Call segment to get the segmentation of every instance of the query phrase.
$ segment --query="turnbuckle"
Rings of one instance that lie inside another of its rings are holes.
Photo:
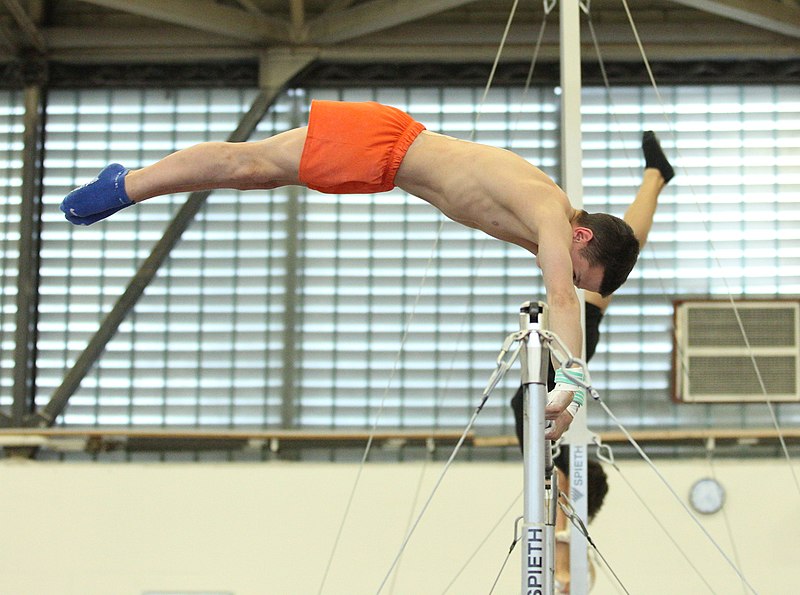
[[[587,364],[581,359],[573,356],[567,347],[560,338],[556,334],[546,330],[539,330],[538,332],[541,336],[549,345],[551,355],[556,359],[562,372],[573,384],[586,390],[595,400],[599,400],[600,396],[597,390],[592,387],[590,373]],[[570,372],[570,367],[578,367],[583,373],[583,379],[579,378]]]
[[[499,353],[496,359],[497,364],[495,369],[492,373],[485,389],[484,389],[481,402],[478,408],[480,411],[493,390],[502,379],[518,357],[523,345],[523,340],[533,331],[529,330],[521,330],[510,334],[506,337]],[[518,343],[515,349],[511,350],[514,343]]]

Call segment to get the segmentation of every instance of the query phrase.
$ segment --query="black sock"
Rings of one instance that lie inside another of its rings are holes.
[[[642,137],[642,148],[645,159],[645,168],[655,168],[659,170],[666,184],[674,177],[674,171],[668,160],[663,152],[657,137],[653,131],[645,131]]]

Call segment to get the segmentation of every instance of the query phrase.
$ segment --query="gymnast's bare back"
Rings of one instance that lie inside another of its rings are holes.
[[[580,353],[582,341],[579,303],[573,286],[599,292],[604,273],[603,266],[591,264],[580,251],[592,238],[592,231],[577,224],[575,214],[562,190],[536,167],[510,151],[423,131],[411,143],[395,175],[394,184],[431,204],[453,220],[524,248],[535,254],[543,278],[550,310],[550,327],[573,353]],[[142,169],[129,171],[118,164],[111,164],[94,180],[68,194],[60,207],[72,224],[89,225],[135,203],[163,194],[220,188],[249,189],[269,189],[287,185],[305,185],[300,178],[301,160],[308,135],[306,127],[284,132],[261,141],[242,143],[208,142],[182,149]],[[565,410],[572,398],[568,391],[562,391],[548,406],[546,415],[557,422],[548,437],[556,440],[568,426],[572,415]]]
[[[478,229],[496,238],[513,243],[537,255],[542,227],[561,227],[560,231],[569,237],[571,221],[575,213],[563,191],[539,169],[512,152],[423,130],[411,144],[395,177],[395,184],[402,189],[430,203],[456,222]],[[136,169],[127,175],[125,182],[129,197],[136,202],[164,193],[221,187],[232,187],[244,190],[274,188],[286,185],[302,185],[298,171],[308,128],[300,127],[257,142],[243,143],[206,143],[175,153],[148,167],[146,176]],[[186,180],[178,179],[183,171]]]
[[[496,238],[516,244],[534,253],[538,253],[539,229],[542,221],[552,224],[554,219],[563,222],[565,232],[569,233],[569,224],[575,213],[563,191],[540,170],[519,156],[507,150],[466,141],[424,130],[411,145],[397,173],[395,184],[402,189],[430,203],[456,222],[482,231]]]

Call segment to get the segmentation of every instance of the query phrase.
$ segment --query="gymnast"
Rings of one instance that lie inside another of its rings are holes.
[[[674,170],[666,157],[654,132],[648,131],[643,133],[641,147],[646,162],[641,183],[634,200],[624,214],[624,219],[631,227],[640,246],[644,246],[651,228],[660,192],[674,176]],[[587,363],[593,357],[600,337],[599,325],[613,297],[609,294],[605,296],[587,289],[584,294],[585,357]],[[522,434],[523,421],[522,414],[522,387],[519,387],[511,402],[516,424],[516,432],[521,448],[523,443]],[[562,376],[555,371],[551,362],[548,372],[548,390],[553,391],[557,382],[562,381]]]
[[[623,217],[631,226],[640,245],[644,246],[651,228],[660,192],[674,176],[674,170],[665,155],[655,134],[649,130],[642,135],[642,150],[646,161],[641,184],[633,202]],[[600,323],[611,301],[612,295],[604,296],[587,290],[584,294],[585,307],[586,361],[592,360],[600,337]],[[559,508],[557,512],[555,565],[556,595],[569,593],[570,577],[569,544],[570,529],[566,517]],[[608,491],[607,476],[600,463],[590,458],[587,463],[587,516],[590,523],[601,507]],[[562,445],[560,454],[554,461],[558,474],[558,488],[569,496],[569,447]],[[510,401],[515,419],[515,428],[520,448],[523,448],[523,395],[521,386]],[[555,385],[555,372],[551,364],[548,373],[548,390],[553,390]],[[595,571],[590,559],[590,585],[594,583]]]
[[[260,141],[241,143],[207,142],[182,149],[142,169],[130,170],[116,163],[108,166],[93,180],[67,194],[60,207],[72,224],[90,225],[131,205],[159,195],[218,188],[247,189],[270,189],[288,185],[299,185],[331,194],[377,193],[391,190],[395,186],[432,204],[450,219],[533,252],[543,277],[550,314],[550,328],[573,354],[580,354],[583,334],[580,321],[580,305],[574,286],[608,296],[626,280],[638,257],[639,244],[630,226],[619,218],[600,213],[591,214],[572,208],[564,192],[539,169],[511,151],[433,133],[398,109],[372,102],[360,103],[312,101],[308,126],[290,130]],[[546,436],[554,441],[567,429],[578,406],[577,387],[568,380],[550,394],[546,412],[547,419],[556,421]]]

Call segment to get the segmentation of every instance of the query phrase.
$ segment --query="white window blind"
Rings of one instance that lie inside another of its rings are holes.
[[[540,275],[530,254],[445,220],[435,248],[441,215],[425,202],[397,191],[374,196],[329,196],[303,190],[216,191],[72,400],[60,422],[69,425],[149,425],[238,427],[369,428],[382,404],[381,427],[462,429],[482,392],[505,334],[517,329],[517,310],[522,300],[544,298]],[[800,96],[797,86],[663,87],[664,107],[646,87],[584,90],[585,209],[622,215],[641,180],[640,131],[655,128],[678,174],[662,195],[649,243],[629,281],[618,293],[602,326],[602,339],[591,367],[594,380],[613,409],[630,426],[765,425],[767,413],[750,406],[679,406],[669,400],[672,298],[725,295],[796,296],[800,291]],[[186,196],[155,199],[87,229],[66,224],[56,207],[65,193],[113,160],[136,168],[198,141],[225,139],[249,104],[256,90],[97,91],[52,91],[48,115],[38,403],[42,407]],[[454,88],[296,89],[281,97],[254,135],[260,138],[305,122],[309,98],[383,101],[407,110],[434,131],[513,149],[558,180],[558,98],[552,89],[493,89],[476,117],[483,89]],[[491,398],[478,423],[480,433],[511,432],[508,403],[519,377],[514,370]],[[608,425],[600,409],[590,407],[590,424],[600,429]],[[797,421],[798,410],[779,405],[781,421]],[[13,225],[3,230],[5,239],[16,232]],[[295,199],[299,215],[290,220]],[[668,132],[664,109],[675,132]],[[5,281],[4,296],[15,287]]]
[[[299,382],[299,421],[302,426],[370,427],[379,414],[381,426],[413,428],[462,427],[481,397],[506,333],[516,330],[520,302],[540,296],[543,288],[531,254],[449,221],[426,202],[396,190],[385,195],[333,197],[311,192],[305,193],[305,218],[303,311],[327,314],[307,318],[302,333],[304,372]],[[507,105],[521,102],[521,91],[494,91],[481,115],[476,117],[480,90],[451,88],[402,90],[308,91],[316,98],[388,102],[410,112],[430,129],[446,134],[500,146],[510,146],[535,162],[553,165],[558,148],[555,140],[557,115],[552,94],[535,91],[520,113],[508,113]],[[511,374],[481,415],[483,423],[496,429],[508,427],[507,397],[520,376]]]
[[[797,297],[800,292],[800,86],[717,86],[661,88],[663,104],[651,89],[631,87],[613,89],[610,98],[604,88],[584,90],[584,154],[586,177],[585,203],[595,209],[623,212],[640,177],[641,158],[638,148],[641,129],[656,129],[676,170],[676,176],[662,194],[648,242],[628,282],[619,290],[602,325],[602,338],[591,366],[594,380],[601,385],[614,412],[625,423],[641,427],[672,426],[771,427],[768,409],[762,405],[674,405],[670,400],[670,371],[672,363],[672,300],[690,297]],[[794,406],[777,406],[780,422],[797,423],[800,411]],[[600,410],[590,416],[594,428],[612,427]]]
[[[214,426],[280,423],[280,404],[284,252],[284,193],[215,192],[107,348],[101,360],[70,401],[62,420],[64,424]],[[151,200],[147,204],[122,211],[109,221],[85,228],[67,225],[56,205],[70,188],[91,179],[108,161],[119,161],[132,169],[150,163],[172,151],[206,140],[225,140],[249,105],[256,92],[188,90],[171,92],[97,91],[52,93],[48,110],[46,178],[47,190],[43,257],[38,404],[42,406],[87,342],[186,196],[180,195]],[[279,104],[261,126],[268,131],[285,128],[286,111]]]
[[[0,197],[0,264],[2,268],[0,279],[0,406],[10,406],[12,402],[13,374],[15,342],[18,257],[21,190],[21,160],[24,107],[22,93],[10,91],[0,91],[0,186],[2,190]]]

